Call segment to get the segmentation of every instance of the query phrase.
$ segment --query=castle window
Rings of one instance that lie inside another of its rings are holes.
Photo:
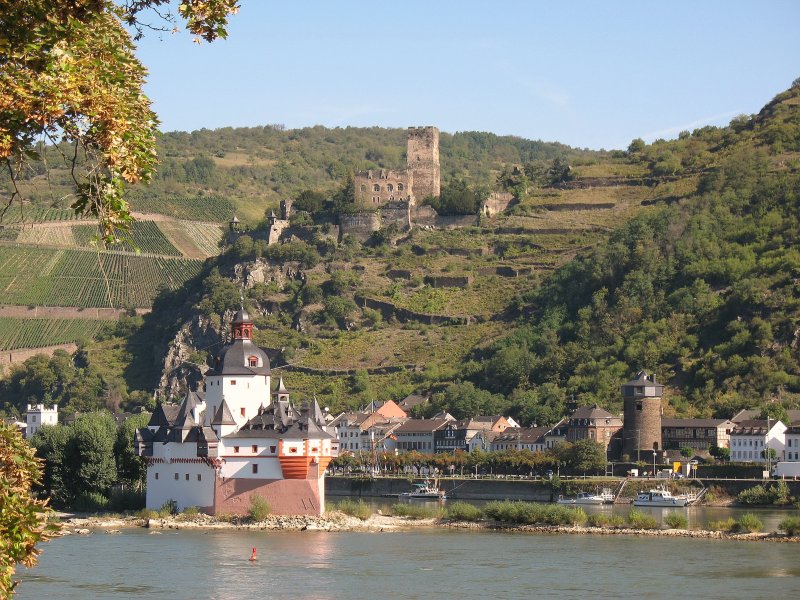
[[[257,474],[258,472],[258,464],[252,464],[252,472],[253,474]]]
[[[394,188],[395,187],[391,184],[387,184],[387,191],[389,192],[393,192]]]
[[[239,446],[234,446],[233,448],[233,452],[235,453],[239,453]]]
[[[401,183],[398,183],[397,186],[398,191],[403,191],[404,187],[405,186]]]
[[[276,446],[270,446],[270,451],[271,453],[275,453],[276,451]]]
[[[297,453],[297,448],[295,447],[293,447],[289,449],[290,451],[290,453]]]
[[[381,190],[381,188],[379,184],[375,184],[373,187],[373,191],[378,192],[382,191]]]
[[[249,366],[252,367],[257,367],[258,365],[258,358],[255,356],[250,356],[248,359]]]
[[[253,445],[251,446],[251,450],[253,453],[257,453],[258,451],[258,447],[257,445]]]
[[[179,474],[177,473],[174,474],[174,479],[177,480],[179,479]]]
[[[185,475],[185,480],[188,481],[189,481],[189,475],[187,472]]]
[[[240,414],[243,418],[245,415],[245,409],[246,408],[242,407],[240,409]]]
[[[361,185],[360,187],[360,191],[362,192],[366,192],[366,185]]]
[[[236,380],[231,380],[230,383],[230,385],[236,385],[237,381],[236,383]]]
[[[159,478],[159,473],[156,472],[154,476],[155,480],[158,480]]]

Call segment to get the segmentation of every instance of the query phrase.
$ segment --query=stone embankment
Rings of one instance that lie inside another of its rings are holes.
[[[252,522],[246,519],[221,520],[201,514],[190,517],[178,517],[146,519],[132,517],[124,518],[73,518],[62,521],[62,535],[89,535],[99,530],[109,534],[119,534],[123,528],[148,527],[154,535],[164,530],[266,530],[313,531],[381,532],[404,531],[423,528],[441,528],[512,532],[523,532],[539,534],[590,535],[626,535],[656,537],[711,539],[720,539],[738,541],[763,541],[800,543],[800,536],[789,536],[777,532],[763,533],[732,533],[694,529],[648,529],[572,526],[544,526],[509,524],[492,521],[466,522],[441,519],[413,519],[375,514],[365,521],[337,512],[331,512],[323,516],[286,516],[272,515],[259,522]]]

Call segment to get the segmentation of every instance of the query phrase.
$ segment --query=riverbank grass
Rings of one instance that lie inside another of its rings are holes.
[[[349,516],[355,517],[362,521],[365,521],[371,517],[373,513],[369,505],[362,500],[357,501],[345,499],[338,502],[329,503],[328,508],[332,511],[337,511]]]

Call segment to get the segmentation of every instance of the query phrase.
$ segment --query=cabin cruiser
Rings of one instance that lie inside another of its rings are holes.
[[[634,506],[672,507],[684,507],[691,503],[691,499],[686,495],[675,496],[668,490],[661,488],[640,492],[633,501]]]
[[[593,505],[612,504],[614,501],[614,496],[609,489],[605,488],[600,494],[596,493],[582,492],[577,494],[574,498],[559,496],[557,503],[565,505]]]
[[[434,483],[427,479],[424,483],[414,483],[412,491],[399,494],[399,498],[433,499],[446,499],[446,495],[445,491],[439,489]]]

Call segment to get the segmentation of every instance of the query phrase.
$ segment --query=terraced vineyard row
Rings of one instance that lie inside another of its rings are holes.
[[[149,307],[160,286],[175,290],[200,271],[203,262],[198,260],[144,257],[132,255],[101,253],[64,249],[55,251],[46,249],[17,247],[0,247],[0,304],[93,307]]]
[[[181,221],[178,225],[186,234],[191,239],[195,246],[208,256],[213,256],[219,254],[220,250],[219,244],[222,239],[223,232],[221,228],[210,224],[187,221]]]
[[[172,198],[148,197],[131,200],[132,211],[141,212],[156,213],[192,221],[201,221],[222,223],[228,221],[234,214],[235,208],[231,202],[225,198],[211,197],[194,197]]]
[[[61,221],[72,221],[82,218],[70,209],[53,208],[45,206],[36,206],[15,204],[11,206],[5,214],[2,220],[2,224],[7,225],[26,223]]]
[[[11,350],[23,348],[39,348],[58,344],[73,343],[79,340],[87,340],[95,337],[105,328],[114,324],[106,321],[83,319],[42,319],[0,318],[0,350]]]
[[[175,256],[181,256],[181,254],[163,233],[154,221],[135,221],[131,228],[131,238],[133,245],[126,242],[110,249],[135,252],[138,247],[139,252]],[[74,240],[80,246],[89,246],[97,235],[97,228],[92,225],[75,225],[73,229]]]

